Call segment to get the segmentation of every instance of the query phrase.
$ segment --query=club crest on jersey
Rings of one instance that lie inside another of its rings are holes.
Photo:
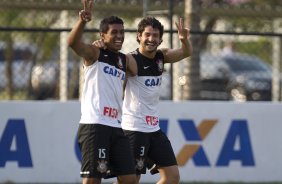
[[[118,57],[118,61],[117,64],[120,69],[123,69],[123,66],[121,57]]]
[[[164,65],[162,60],[160,58],[159,61],[158,59],[156,63],[158,64],[158,69],[161,73],[163,71]]]
[[[141,159],[136,159],[136,167],[138,170],[142,170],[144,166],[144,158],[139,158]]]
[[[107,161],[103,160],[99,161],[98,160],[98,164],[97,171],[99,171],[101,173],[105,173],[107,170]]]

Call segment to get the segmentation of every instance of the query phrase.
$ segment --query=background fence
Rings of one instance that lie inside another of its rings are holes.
[[[112,0],[102,1],[96,0],[93,9],[94,19],[86,26],[85,40],[90,43],[94,40],[99,38],[97,31],[99,21],[106,15],[113,14],[121,17],[125,20],[126,36],[122,51],[126,53],[138,47],[136,40],[136,28],[139,20],[146,15],[152,15],[157,17],[165,27],[164,41],[160,47],[176,48],[180,45],[173,22],[177,21],[179,17],[184,17],[187,25],[191,27],[191,38],[193,45],[193,56],[171,66],[167,64],[163,79],[161,99],[186,100],[219,100],[252,101],[281,101],[281,33],[281,25],[279,9],[282,5],[279,1],[235,1],[227,0],[215,1],[209,0],[203,1],[189,0],[157,0],[153,1],[139,0]],[[0,99],[5,100],[21,99],[25,100],[60,99],[78,99],[81,80],[81,59],[72,52],[66,45],[67,35],[78,16],[78,10],[83,7],[80,1],[46,0],[32,0],[23,2],[15,0],[0,1],[0,8],[3,13],[0,19],[1,24],[0,31]]]

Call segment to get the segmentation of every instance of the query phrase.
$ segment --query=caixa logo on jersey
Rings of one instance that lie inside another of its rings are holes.
[[[180,128],[181,132],[184,136],[186,144],[184,144],[178,153],[176,153],[178,164],[181,167],[193,162],[196,167],[228,167],[231,162],[241,162],[242,167],[254,167],[255,163],[250,134],[249,135],[248,121],[244,119],[238,120],[232,120],[226,134],[223,144],[215,161],[211,162],[202,144],[205,140],[208,134],[212,134],[212,131],[218,122],[217,120],[202,120],[197,127],[193,120],[189,119],[178,119],[177,122]],[[161,128],[167,135],[169,124],[170,123],[168,119],[160,119],[160,126]],[[76,154],[78,159],[81,160],[79,149],[76,142]]]
[[[146,79],[145,81],[145,85],[150,87],[159,86],[161,85],[162,77],[156,77],[158,78],[154,78]]]
[[[103,69],[104,73],[108,74],[115,77],[122,79],[120,80],[125,80],[125,73],[122,71],[115,68],[116,67],[105,66]]]

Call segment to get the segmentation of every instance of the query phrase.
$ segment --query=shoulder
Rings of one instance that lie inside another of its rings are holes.
[[[132,51],[126,54],[127,58],[129,62],[134,62],[134,64],[136,64],[136,60],[137,61],[139,57],[137,57],[141,54],[136,50]]]
[[[131,53],[127,53],[129,54],[126,54],[127,60],[130,61],[135,61],[135,59]]]
[[[124,56],[125,58],[126,54],[124,54],[124,53],[119,51],[118,54],[120,56]]]
[[[122,53],[123,52],[118,52],[118,56],[122,58],[124,60],[126,60],[127,59],[126,54]]]
[[[159,49],[157,52],[157,53],[160,52],[164,55],[166,55],[170,49],[168,48],[161,48],[163,49]]]
[[[92,51],[90,52],[94,53],[94,55],[84,56],[83,58],[83,62],[85,66],[89,66],[95,63],[99,58],[101,54],[101,49],[98,48],[92,45],[90,46]]]
[[[156,57],[160,58],[164,58],[167,52],[167,49],[159,49],[158,51],[157,49],[156,56]]]
[[[134,56],[139,54],[140,53],[136,50],[130,52],[126,55],[129,55]]]

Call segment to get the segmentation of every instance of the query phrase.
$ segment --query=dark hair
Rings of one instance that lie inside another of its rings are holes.
[[[104,18],[100,23],[99,31],[105,33],[108,31],[109,27],[109,25],[114,24],[121,24],[123,25],[124,23],[122,19],[116,16],[111,16]]]
[[[139,22],[137,32],[141,34],[142,34],[147,26],[150,26],[155,29],[158,29],[160,33],[160,38],[162,38],[163,34],[164,27],[163,26],[156,18],[149,16],[144,18]],[[140,43],[140,41],[137,35],[137,42]]]

